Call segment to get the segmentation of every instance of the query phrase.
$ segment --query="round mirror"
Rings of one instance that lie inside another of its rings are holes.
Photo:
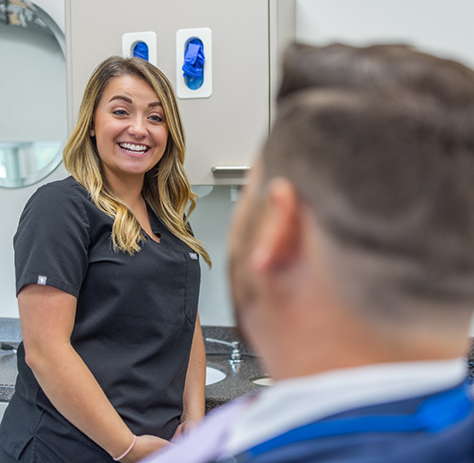
[[[66,81],[65,40],[63,32],[49,15],[35,4],[26,0],[0,0],[0,53],[3,63],[0,79],[0,168],[0,187],[13,188],[27,186],[39,181],[48,175],[61,163],[63,147],[67,132]]]

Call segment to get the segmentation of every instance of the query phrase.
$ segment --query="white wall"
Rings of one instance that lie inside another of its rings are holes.
[[[469,0],[310,0],[297,0],[296,23],[297,40],[312,44],[323,45],[333,42],[344,42],[356,45],[367,45],[373,43],[394,42],[412,44],[426,51],[442,56],[461,60],[470,66],[474,66],[474,31],[472,25],[474,14],[474,2]]]
[[[231,189],[227,186],[214,186],[212,192],[198,201],[198,205],[192,214],[190,220],[195,236],[205,243],[213,263],[210,270],[201,258],[201,267],[202,279],[199,306],[201,321],[202,325],[229,326],[234,326],[234,321],[229,293],[229,287],[227,275],[227,242],[230,220],[234,204],[231,200]],[[193,187],[198,195],[201,195],[200,187]]]

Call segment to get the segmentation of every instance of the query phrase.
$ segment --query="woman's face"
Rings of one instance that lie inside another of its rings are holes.
[[[168,136],[168,127],[165,120],[164,111],[160,101],[154,91],[146,81],[129,75],[113,79],[108,85],[99,101],[94,117],[94,127],[91,134],[96,137],[97,149],[103,164],[104,172],[107,179],[112,185],[117,181],[126,181],[139,178],[143,181],[144,174],[155,166],[161,159],[166,148]]]

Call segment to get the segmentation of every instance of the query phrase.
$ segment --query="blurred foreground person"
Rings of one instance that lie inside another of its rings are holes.
[[[319,48],[293,45],[286,57],[277,120],[252,173],[234,217],[231,238],[231,276],[236,315],[240,327],[276,385],[212,412],[195,432],[144,461],[151,463],[179,462],[184,463],[225,462],[229,463],[390,462],[474,462],[474,414],[466,379],[465,354],[468,349],[468,329],[474,303],[474,72],[456,62],[435,58],[402,46],[379,46],[360,49],[341,45]]]

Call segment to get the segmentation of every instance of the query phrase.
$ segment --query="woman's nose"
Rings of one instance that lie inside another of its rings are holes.
[[[141,117],[137,117],[133,119],[132,120],[129,127],[129,131],[130,135],[132,135],[136,137],[142,137],[146,135],[146,128],[144,122]]]

